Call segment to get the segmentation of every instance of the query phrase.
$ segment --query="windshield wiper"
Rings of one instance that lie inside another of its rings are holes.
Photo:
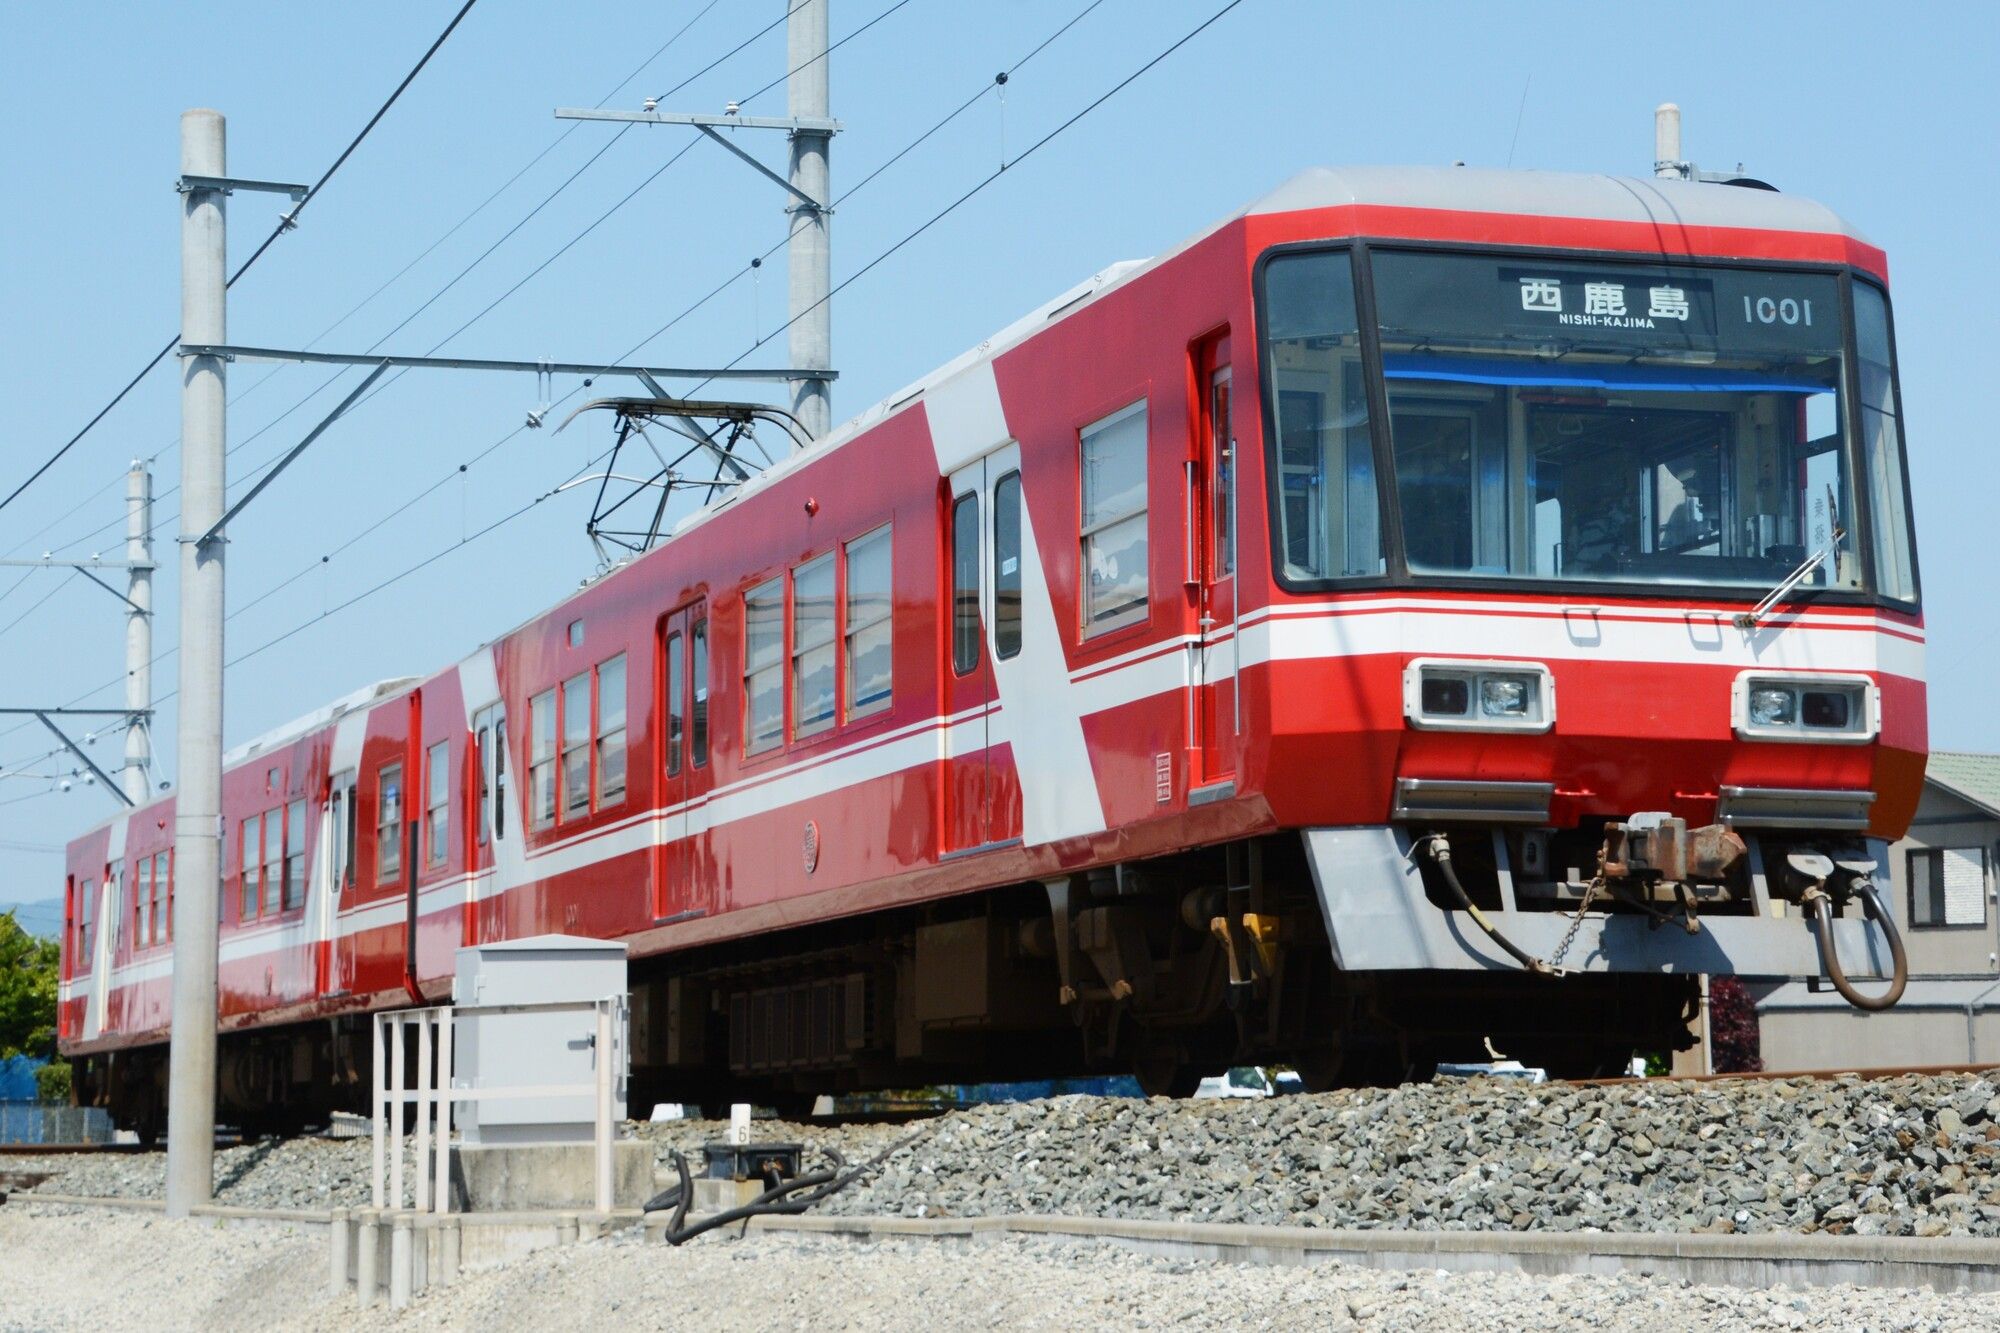
[[[1837,524],[1833,529],[1830,541],[1809,556],[1747,612],[1738,613],[1732,620],[1737,628],[1746,630],[1754,628],[1761,620],[1786,599],[1797,586],[1825,561],[1828,555],[1835,552],[1845,535],[1845,529]]]

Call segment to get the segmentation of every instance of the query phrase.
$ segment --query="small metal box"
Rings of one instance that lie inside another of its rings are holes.
[[[589,1142],[595,1126],[596,1014],[581,1008],[551,1013],[505,1014],[464,1013],[454,1024],[454,1086],[471,1089],[571,1085],[576,1092],[460,1103],[454,1113],[467,1144]],[[454,1003],[465,1008],[599,1000],[627,993],[627,957],[624,943],[558,935],[545,935],[462,948],[457,952]],[[613,1118],[626,1115],[627,1034],[620,1023],[613,1030]]]

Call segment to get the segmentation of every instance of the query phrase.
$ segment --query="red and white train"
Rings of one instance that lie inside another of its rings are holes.
[[[659,546],[446,669],[365,689],[234,752],[226,766],[220,954],[222,1114],[249,1121],[307,1117],[366,1088],[366,1014],[446,994],[460,945],[554,932],[623,939],[632,954],[634,1100],[777,1099],[862,1087],[1117,1069],[1164,1091],[1231,1062],[1285,1059],[1315,1084],[1386,1079],[1486,1047],[1573,1072],[1684,1043],[1698,974],[1889,976],[1901,961],[1869,876],[1913,814],[1926,755],[1923,641],[1883,254],[1821,205],[1739,185],[1463,169],[1312,170],[1160,258],[1112,266],[686,520]],[[161,1118],[170,996],[173,802],[120,815],[70,843],[60,1034],[83,1096],[146,1128]]]

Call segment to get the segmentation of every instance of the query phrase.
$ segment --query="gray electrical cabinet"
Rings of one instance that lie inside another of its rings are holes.
[[[626,1116],[627,1038],[622,1004],[614,1021],[612,1051],[601,1053],[595,1049],[596,1013],[588,1008],[547,1013],[507,1014],[461,1013],[454,1022],[453,1086],[472,1089],[567,1085],[576,1092],[458,1103],[453,1114],[467,1144],[497,1144],[588,1142],[594,1136],[596,1070],[600,1055],[612,1061],[614,1122]],[[627,957],[624,943],[559,935],[547,935],[462,948],[457,951],[454,1002],[463,1010],[488,1006],[600,1000],[627,994]]]

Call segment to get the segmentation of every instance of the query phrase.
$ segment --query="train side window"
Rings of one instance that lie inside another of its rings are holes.
[[[531,746],[528,778],[530,786],[529,827],[538,830],[551,826],[555,821],[556,801],[555,771],[556,765],[556,696],[554,690],[548,690],[530,700]]]
[[[76,963],[78,967],[88,967],[91,944],[92,905],[95,895],[95,885],[91,880],[85,879],[75,888],[76,896],[73,917],[76,922]]]
[[[668,776],[678,775],[682,767],[685,723],[683,685],[683,639],[679,633],[667,636],[663,687],[665,699],[665,770]]]
[[[850,720],[888,710],[892,701],[893,652],[891,527],[884,525],[848,543],[845,548],[846,584],[844,644],[847,678],[846,717]]]
[[[562,687],[560,777],[563,794],[563,818],[589,813],[591,799],[590,744],[591,736],[591,673],[583,672],[565,681]]]
[[[447,859],[449,835],[449,742],[439,742],[428,748],[425,762],[426,794],[425,825],[426,865],[432,867],[443,865]]]
[[[602,808],[617,804],[625,798],[627,783],[626,739],[627,731],[626,656],[620,653],[597,667],[597,686],[595,758],[597,769],[597,807]]]
[[[330,799],[332,872],[330,879],[337,894],[353,887],[356,828],[355,781],[351,770],[332,777]]]
[[[745,702],[745,754],[754,754],[782,743],[784,731],[784,586],[782,578],[773,578],[747,591],[744,596],[745,620],[744,694]]]
[[[398,761],[383,765],[379,770],[376,815],[377,862],[376,881],[378,887],[390,887],[396,884],[402,868],[402,766]]]
[[[246,922],[256,919],[258,898],[257,875],[261,857],[260,829],[262,817],[253,815],[243,819],[239,825],[239,921]],[[150,866],[147,866],[147,879],[150,884]]]
[[[692,765],[697,768],[706,766],[709,756],[709,663],[707,622],[705,618],[696,621],[690,629],[689,645],[691,695],[690,738],[690,757]]]
[[[955,674],[964,675],[978,665],[980,654],[980,605],[979,498],[975,492],[958,497],[952,507],[952,558],[953,580],[952,620],[952,663]]]
[[[493,833],[496,841],[505,839],[508,804],[508,750],[506,716],[503,708],[496,712],[493,727],[492,759],[493,763]]]
[[[285,809],[285,836],[284,875],[281,906],[285,912],[303,906],[305,895],[304,879],[306,834],[305,803],[302,799],[290,802]]]
[[[172,851],[163,851],[153,855],[152,911],[153,921],[152,944],[171,941],[172,894]]]
[[[998,659],[1011,659],[1019,653],[1022,639],[1022,572],[1021,477],[1017,470],[1000,477],[993,485],[993,578],[995,593],[994,649]]]
[[[1143,400],[1087,427],[1080,434],[1081,486],[1080,539],[1083,592],[1082,625],[1086,636],[1145,619],[1148,605],[1147,458],[1147,413]]]
[[[797,567],[792,573],[792,691],[793,736],[800,738],[830,730],[835,722],[836,624],[834,556],[830,552]]]
[[[284,813],[282,807],[272,807],[263,814],[263,883],[262,914],[276,915],[282,906]]]
[[[475,712],[472,723],[473,745],[477,755],[478,774],[477,809],[474,819],[476,840],[479,845],[485,845],[491,837],[493,809],[493,746],[492,725],[493,709],[489,707]]]

